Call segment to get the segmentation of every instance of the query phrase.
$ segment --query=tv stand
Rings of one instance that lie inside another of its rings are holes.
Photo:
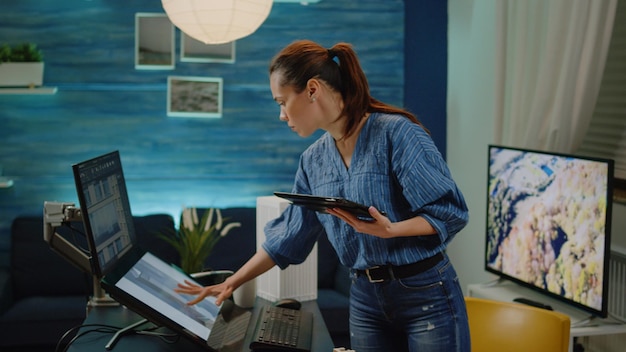
[[[482,298],[511,302],[520,297],[550,306],[554,310],[570,316],[571,321],[570,342],[569,351],[573,352],[574,340],[577,337],[587,337],[597,335],[621,334],[626,333],[626,324],[610,319],[604,319],[592,316],[587,313],[566,304],[556,299],[546,296],[527,288],[506,280],[498,280],[480,284],[472,284],[468,285],[468,296]]]
[[[522,297],[518,297],[518,298],[513,299],[513,301],[519,303],[539,308],[549,310],[553,310],[553,309],[550,305],[542,303],[542,302]]]

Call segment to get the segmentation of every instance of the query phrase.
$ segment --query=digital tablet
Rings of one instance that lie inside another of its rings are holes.
[[[242,351],[252,315],[251,310],[239,307],[229,300],[225,300],[221,306],[215,305],[216,297],[208,297],[192,307],[186,304],[195,296],[174,292],[178,284],[187,281],[200,285],[177,268],[163,261],[149,252],[145,252],[137,261],[135,255],[127,254],[101,281],[102,287],[118,302],[134,311],[153,323],[169,328],[203,347],[209,351]]]
[[[343,198],[337,197],[316,196],[312,195],[281,192],[273,192],[277,196],[289,200],[292,204],[305,207],[312,210],[325,213],[328,208],[339,208],[349,212],[356,216],[358,219],[366,221],[374,221],[368,210],[369,206],[357,203]],[[386,215],[384,211],[378,210],[381,214]]]

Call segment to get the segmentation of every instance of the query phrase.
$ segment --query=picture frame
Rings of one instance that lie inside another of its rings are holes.
[[[198,40],[191,37],[183,32],[181,32],[180,57],[180,62],[202,62],[225,63],[231,64],[235,62],[235,57],[236,48],[235,41],[222,44],[206,44]]]
[[[215,118],[222,118],[222,113],[223,79],[215,77],[168,76],[167,91],[167,115],[171,117]]]
[[[136,13],[135,18],[135,69],[154,70],[175,69],[175,27],[165,13]]]

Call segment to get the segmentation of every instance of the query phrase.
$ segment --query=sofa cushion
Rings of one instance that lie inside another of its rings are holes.
[[[55,253],[43,239],[43,216],[32,216],[20,216],[13,220],[11,231],[11,274],[14,300],[35,295],[42,296],[77,295],[88,295],[91,288],[90,277]],[[77,241],[84,241],[84,237],[78,234],[74,234]]]
[[[350,290],[352,283],[350,269],[342,264],[338,264],[335,272],[333,289],[347,297],[351,296],[350,295]]]
[[[326,234],[324,233],[318,237],[318,288],[333,288],[335,283],[335,274],[338,267],[339,263],[336,253],[329,241]]]
[[[319,289],[318,292],[317,302],[328,329],[331,335],[338,333],[349,333],[349,298],[341,293],[331,289]]]
[[[235,227],[230,230],[226,236],[220,238],[213,250],[205,262],[205,268],[213,270],[229,270],[236,271],[256,253],[256,208],[225,208],[220,210],[225,223],[240,222],[242,227]],[[201,217],[206,209],[198,209],[198,217]]]
[[[5,350],[5,346],[20,346],[24,349],[24,345],[38,346],[54,346],[71,327],[80,325],[86,316],[86,308],[87,298],[83,296],[69,295],[65,296],[50,297],[34,296],[19,300],[7,311],[0,318],[0,329],[3,337],[0,341],[1,350]]]
[[[159,238],[159,234],[175,233],[175,228],[174,219],[168,214],[153,214],[142,216],[133,216],[133,222],[135,230],[137,243],[142,249],[155,255],[167,263],[179,263],[179,254],[169,243]]]

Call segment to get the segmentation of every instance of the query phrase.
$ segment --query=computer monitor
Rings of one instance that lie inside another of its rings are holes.
[[[597,316],[604,317],[608,316],[608,270],[610,247],[613,177],[614,162],[610,160],[491,145],[488,148],[486,247],[484,262],[487,271],[557,299]]]
[[[176,285],[186,280],[194,282],[192,278],[175,267],[163,261],[154,255],[141,249],[136,242],[132,215],[120,159],[119,152],[115,151],[110,153],[73,165],[74,176],[85,229],[91,252],[93,271],[101,286],[112,298],[145,318],[118,331],[105,348],[110,349],[122,335],[126,334],[147,321],[169,328],[211,351],[242,350],[243,345],[251,315],[251,311],[235,306],[231,300],[219,307],[214,304],[216,297],[210,297],[193,307],[186,304],[195,296],[175,292]]]
[[[97,278],[101,278],[109,272],[123,255],[131,250],[135,244],[133,220],[125,183],[119,152],[114,151],[86,161],[78,163],[72,166],[79,202],[91,252],[97,254],[92,256],[92,272]]]

